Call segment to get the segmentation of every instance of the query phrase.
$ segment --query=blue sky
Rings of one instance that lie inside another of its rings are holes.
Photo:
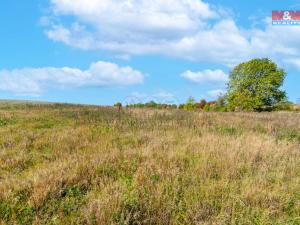
[[[300,10],[300,5],[296,0],[279,1],[271,0],[250,2],[229,0],[218,1],[182,0],[89,0],[60,0],[28,1],[6,0],[1,2],[0,24],[1,28],[0,43],[0,99],[17,99],[109,105],[119,101],[125,103],[154,99],[159,102],[183,102],[191,95],[198,100],[202,98],[213,99],[225,90],[229,72],[237,63],[256,57],[269,57],[286,70],[288,74],[283,88],[287,91],[290,101],[296,101],[300,96],[300,26],[272,26],[270,19],[272,10]]]

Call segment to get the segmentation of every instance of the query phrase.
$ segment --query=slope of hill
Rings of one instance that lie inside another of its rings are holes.
[[[117,109],[106,107],[79,106],[52,104],[23,104],[0,106],[0,224],[170,224],[300,224],[300,114],[287,112],[275,113],[204,113],[175,110],[150,110],[124,109],[120,114]]]

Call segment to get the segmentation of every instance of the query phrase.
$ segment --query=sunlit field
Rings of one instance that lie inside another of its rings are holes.
[[[119,112],[117,108],[50,104],[18,104],[6,102],[0,104],[0,224],[300,224],[300,114],[295,112],[251,113],[214,113],[192,112],[180,110],[123,109]]]

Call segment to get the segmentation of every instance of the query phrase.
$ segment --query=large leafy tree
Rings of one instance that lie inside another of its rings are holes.
[[[280,89],[284,81],[286,74],[284,70],[279,68],[276,64],[267,58],[261,59],[254,59],[247,62],[242,63],[235,67],[230,74],[230,81],[228,85],[228,89],[227,98],[229,107],[232,109],[240,108],[242,110],[251,110],[260,111],[265,109],[270,108],[276,104],[286,99],[286,93]]]

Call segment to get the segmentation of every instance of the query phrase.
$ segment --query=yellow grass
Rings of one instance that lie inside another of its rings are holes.
[[[1,104],[0,109],[0,224],[237,224],[300,224],[300,114],[287,112],[275,113],[205,113],[174,110],[150,110],[124,109],[120,114],[117,109],[86,106],[22,104]]]

